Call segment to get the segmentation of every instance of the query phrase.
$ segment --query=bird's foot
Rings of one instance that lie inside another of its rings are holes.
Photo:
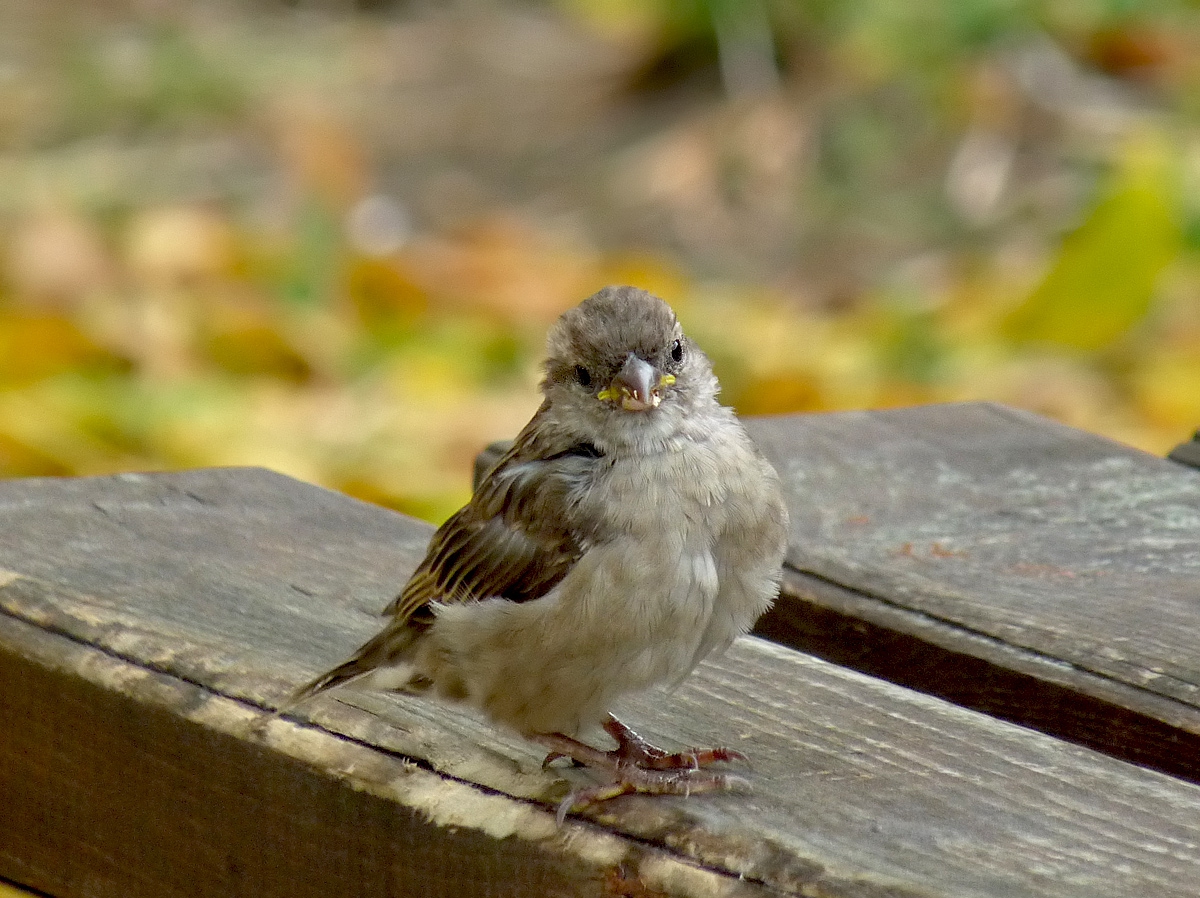
[[[559,806],[557,817],[560,825],[569,811],[631,793],[688,795],[701,792],[726,791],[746,784],[740,777],[703,769],[717,762],[748,761],[741,752],[722,747],[704,749],[692,748],[679,752],[668,752],[653,745],[611,714],[603,724],[605,730],[617,741],[617,747],[609,751],[600,750],[562,734],[538,734],[532,738],[550,750],[543,763],[544,768],[558,758],[570,758],[575,764],[607,772],[613,777],[613,782],[572,792]]]
[[[662,770],[628,766],[617,767],[615,780],[609,783],[572,791],[559,805],[556,814],[557,825],[562,826],[568,813],[624,795],[633,794],[689,796],[694,793],[726,791],[748,786],[744,779],[730,774],[693,768]]]
[[[703,748],[691,748],[678,752],[668,752],[653,745],[614,716],[610,714],[603,724],[604,729],[617,743],[617,747],[609,751],[600,750],[560,734],[538,735],[537,740],[552,749],[543,762],[543,768],[558,758],[568,757],[577,765],[605,769],[615,769],[622,766],[631,766],[651,770],[700,770],[718,762],[748,762],[748,758],[741,752],[725,747]]]
[[[619,763],[624,762],[644,769],[663,770],[699,770],[715,763],[736,761],[748,763],[748,758],[742,753],[726,747],[700,748],[689,748],[683,751],[670,753],[653,745],[610,713],[603,725],[605,731],[617,741],[619,747],[609,754],[616,754]]]

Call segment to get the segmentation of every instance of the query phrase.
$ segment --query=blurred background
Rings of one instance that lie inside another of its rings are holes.
[[[487,441],[513,436],[535,408],[544,331],[557,314],[606,283],[636,283],[664,296],[715,361],[725,400],[743,414],[866,408],[969,399],[1005,401],[1161,454],[1200,426],[1200,7],[1181,0],[516,0],[305,2],[236,0],[0,0],[0,476],[69,475],[216,465],[262,465],[439,522],[468,496],[471,459]]]

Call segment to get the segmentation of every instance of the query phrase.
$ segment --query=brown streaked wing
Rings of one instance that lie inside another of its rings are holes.
[[[545,594],[564,577],[596,535],[596,522],[585,521],[571,497],[601,462],[599,453],[589,444],[561,440],[552,445],[538,429],[539,414],[478,486],[470,502],[443,524],[434,535],[427,554],[399,596],[383,612],[405,621],[428,602],[460,602],[497,596],[516,601],[531,601]]]

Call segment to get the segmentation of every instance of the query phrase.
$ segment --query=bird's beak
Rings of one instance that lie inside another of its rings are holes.
[[[658,407],[662,398],[662,388],[675,382],[674,376],[668,374],[662,375],[650,364],[631,352],[623,366],[613,379],[608,387],[597,395],[599,399],[617,402],[627,411],[644,411]]]

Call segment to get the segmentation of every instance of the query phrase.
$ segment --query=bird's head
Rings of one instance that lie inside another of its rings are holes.
[[[626,286],[605,288],[565,313],[550,330],[543,391],[556,420],[579,429],[581,437],[600,445],[664,441],[680,431],[689,415],[701,405],[712,404],[718,388],[707,357],[683,333],[673,311],[664,301],[642,290]]]

